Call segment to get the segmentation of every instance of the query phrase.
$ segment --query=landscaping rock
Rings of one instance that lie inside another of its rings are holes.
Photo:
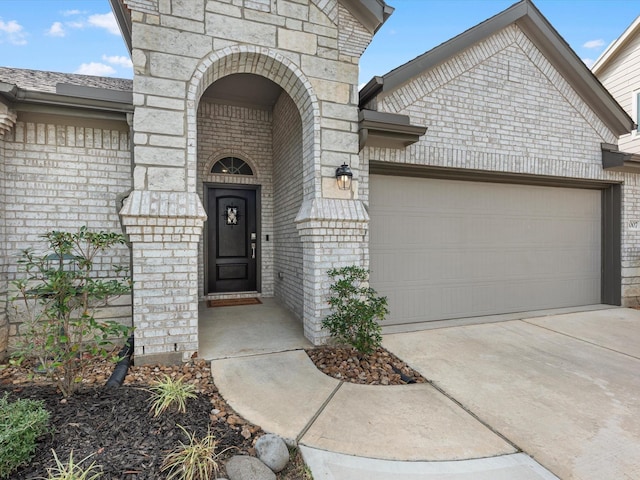
[[[289,460],[289,451],[283,439],[276,435],[268,434],[259,438],[255,445],[256,456],[276,474],[285,468]]]
[[[225,465],[227,474],[229,480],[276,480],[276,474],[268,468],[264,463],[257,458],[249,456],[237,455],[228,460]]]

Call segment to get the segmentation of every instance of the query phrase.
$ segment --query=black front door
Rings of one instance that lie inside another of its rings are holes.
[[[258,248],[258,233],[256,229],[256,189],[242,189],[209,187],[207,191],[208,225],[208,293],[214,293],[248,291],[256,291],[256,271]]]

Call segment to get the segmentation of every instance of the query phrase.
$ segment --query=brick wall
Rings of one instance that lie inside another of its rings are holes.
[[[272,135],[272,114],[270,109],[201,102],[198,112],[198,138],[199,178],[198,187],[200,196],[204,204],[204,183],[252,185],[260,185],[259,195],[261,204],[260,218],[261,222],[261,237],[259,257],[261,264],[261,293],[265,296],[274,296],[273,269],[274,244],[272,240],[266,242],[266,236],[273,237]],[[247,162],[252,168],[254,176],[211,174],[211,168],[220,158],[235,156]],[[199,272],[200,297],[204,296],[204,267]],[[199,265],[204,266],[204,240],[199,248]]]
[[[408,114],[412,123],[427,126],[428,130],[419,142],[403,150],[367,148],[360,153],[365,168],[371,160],[454,168],[624,182],[623,193],[623,226],[622,253],[623,283],[622,292],[624,305],[637,304],[640,293],[640,229],[629,229],[640,208],[640,189],[635,175],[603,171],[601,159],[601,143],[616,143],[616,137],[583,101],[516,25],[512,25],[419,76],[392,92],[377,97],[378,110]],[[362,194],[368,200],[368,182],[365,178]]]
[[[205,90],[220,78],[239,73],[260,75],[276,83],[290,96],[300,115],[301,135],[298,151],[301,185],[295,187],[309,207],[321,197],[352,199],[352,192],[336,191],[334,169],[345,161],[358,171],[357,101],[358,57],[371,36],[355,23],[347,9],[340,9],[337,0],[288,1],[284,0],[194,0],[185,3],[149,0],[127,0],[132,22],[134,81],[134,196],[122,212],[128,231],[138,232],[155,219],[156,194],[185,192],[181,200],[189,211],[201,211],[202,181],[229,181],[208,176],[205,165],[217,155],[224,155],[213,137],[205,147],[198,145],[215,125],[203,126],[199,105],[206,100]],[[266,235],[272,233],[277,241],[288,239],[292,231],[289,224],[284,238],[268,229],[276,206],[270,203],[273,168],[262,171],[259,158],[251,158],[260,174],[263,222],[262,255],[262,293],[273,292],[274,271],[268,255],[274,255],[275,242],[266,242]],[[171,308],[188,310],[204,294],[202,270],[195,265],[195,274],[200,277],[200,295],[190,299],[187,295]],[[134,322],[151,329],[148,319],[164,311],[159,306],[152,314],[135,304]],[[305,270],[305,298],[316,294],[315,284],[323,281],[324,276],[308,278]],[[193,346],[187,342],[172,347],[170,339],[165,342],[166,352],[171,355]],[[146,257],[136,255],[134,246],[134,261],[141,272],[151,272]],[[236,136],[227,148],[249,149],[248,134],[240,141]],[[312,315],[308,322],[318,325],[316,304],[310,309],[304,308],[304,315]],[[282,152],[283,158],[294,154],[291,144],[286,143]],[[332,221],[337,211],[325,210],[325,221]],[[227,117],[240,128],[244,119]],[[235,135],[233,130],[221,125],[223,134]],[[338,115],[339,107],[345,107],[353,113]],[[143,346],[146,339],[144,330],[137,330]],[[202,261],[203,251],[196,244],[195,253]],[[184,251],[185,261],[191,261],[193,252]],[[280,191],[284,201],[291,192],[286,189]],[[279,229],[292,219],[282,217]],[[324,118],[322,111],[333,112],[332,118]],[[279,127],[287,128],[291,126],[284,118]],[[288,252],[281,254],[284,269]],[[313,241],[322,243],[323,239],[314,234]],[[303,224],[312,219],[299,217]],[[347,32],[338,38],[341,27]],[[289,265],[289,272],[300,269]],[[191,326],[190,335],[198,334]],[[245,157],[255,157],[248,150]],[[293,254],[299,258],[299,247]],[[136,342],[136,355],[141,353]],[[162,354],[159,345],[155,354]],[[242,178],[238,183],[251,182]],[[164,288],[171,289],[171,281]]]
[[[302,244],[294,222],[302,202],[302,170],[301,166],[302,150],[302,126],[300,116],[294,103],[287,94],[282,94],[274,108],[273,138],[274,152],[274,229],[275,251],[274,265],[275,281],[275,294],[301,319],[303,315],[303,269]]]
[[[80,226],[87,225],[89,229],[122,232],[118,214],[117,196],[131,188],[131,162],[127,122],[59,117],[47,117],[47,122],[34,120],[33,114],[20,114],[14,128],[5,135],[3,184],[4,217],[6,229],[3,236],[3,279],[14,280],[19,276],[16,260],[22,249],[31,248],[42,251],[46,246],[38,236],[54,229],[76,231]],[[97,259],[95,271],[107,275],[110,263],[128,266],[130,259],[128,247],[119,247],[111,257]],[[119,319],[126,323],[131,323],[130,298],[116,300],[113,306],[101,312],[98,316]],[[10,333],[13,338],[18,332],[20,319],[12,315]]]
[[[6,205],[5,158],[5,145],[4,130],[0,134],[0,360],[5,358],[8,340],[9,328],[6,307],[8,283],[7,272],[9,260],[6,249],[6,214],[5,209]]]

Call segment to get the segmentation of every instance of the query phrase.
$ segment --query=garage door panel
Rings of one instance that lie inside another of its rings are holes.
[[[391,312],[387,324],[406,323],[599,303],[600,297],[601,195],[599,191],[546,187],[383,176],[371,175],[370,229],[371,283],[380,293],[388,296]]]

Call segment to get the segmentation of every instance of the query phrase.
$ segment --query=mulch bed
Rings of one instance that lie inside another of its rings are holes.
[[[231,448],[221,457],[225,459],[236,454],[255,455],[254,443],[264,432],[257,426],[249,423],[233,411],[218,392],[211,375],[209,362],[195,359],[188,363],[178,366],[157,366],[131,367],[122,387],[107,390],[104,386],[113,369],[113,364],[96,361],[85,377],[80,391],[66,400],[45,378],[33,374],[33,365],[18,367],[0,363],[0,396],[7,392],[10,400],[20,398],[42,400],[51,415],[50,424],[52,431],[39,440],[36,453],[29,465],[22,467],[10,477],[16,480],[33,480],[47,476],[47,468],[54,467],[52,448],[63,462],[72,451],[75,463],[91,455],[85,466],[93,462],[102,466],[104,480],[141,480],[166,478],[167,472],[161,472],[160,467],[167,453],[187,440],[179,425],[200,438],[205,436],[209,427],[218,440],[218,452]],[[391,353],[382,348],[365,358],[359,358],[350,347],[331,346],[308,349],[307,353],[316,366],[327,375],[353,383],[383,385],[400,385],[410,383],[423,383],[428,381]],[[154,381],[165,377],[182,378],[196,387],[197,398],[188,400],[186,415],[169,410],[158,417],[150,415],[150,393],[145,389]],[[287,468],[276,477],[281,480],[297,480],[309,478],[298,454]],[[224,464],[219,475],[224,476]]]
[[[209,427],[218,440],[218,452],[231,448],[222,458],[237,454],[256,455],[252,445],[263,432],[260,428],[245,421],[229,408],[212,384],[207,362],[198,362],[178,367],[132,367],[123,387],[108,389],[94,379],[105,377],[103,370],[113,367],[99,363],[88,376],[88,384],[68,399],[64,399],[54,386],[39,378],[31,379],[27,370],[5,367],[0,372],[0,395],[9,392],[9,399],[26,398],[44,401],[45,408],[50,412],[50,425],[53,431],[39,440],[36,453],[29,465],[20,469],[10,477],[16,480],[46,478],[47,468],[55,465],[52,453],[53,448],[61,461],[67,460],[71,451],[75,463],[91,455],[85,466],[93,462],[102,466],[103,479],[140,480],[166,478],[167,473],[160,470],[165,455],[176,447],[179,441],[188,442],[178,425],[202,439]],[[185,377],[199,389],[197,398],[188,400],[186,414],[168,411],[157,417],[150,415],[150,394],[143,385],[166,374],[175,377]]]

